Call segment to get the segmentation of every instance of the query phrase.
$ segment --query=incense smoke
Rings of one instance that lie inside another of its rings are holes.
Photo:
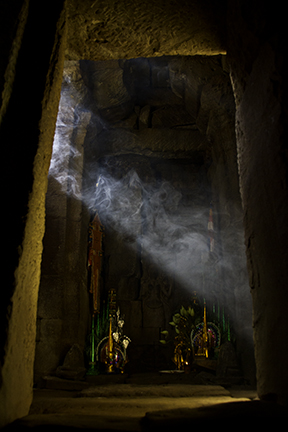
[[[175,279],[183,286],[190,290],[196,285],[204,285],[205,266],[212,257],[218,272],[224,271],[227,286],[237,285],[237,278],[241,280],[241,275],[235,266],[239,258],[239,251],[233,249],[233,244],[241,243],[243,237],[241,224],[229,223],[225,227],[221,226],[221,240],[219,234],[220,230],[215,217],[213,226],[217,253],[211,254],[209,247],[209,236],[208,229],[210,198],[210,190],[206,189],[207,185],[198,190],[198,195],[205,197],[201,200],[194,197],[189,201],[183,194],[182,188],[166,180],[148,179],[142,176],[133,168],[124,174],[121,170],[113,173],[108,163],[103,165],[96,161],[85,161],[84,142],[88,124],[94,123],[105,128],[104,122],[91,110],[86,110],[83,94],[79,100],[76,87],[68,85],[62,89],[58,113],[52,156],[49,172],[49,176],[57,181],[63,193],[80,201],[92,212],[97,209],[104,227],[116,236],[120,236],[128,247],[141,249],[142,258],[153,263]],[[231,220],[229,213],[220,215],[218,211],[213,214],[219,218]],[[243,217],[240,213],[239,220]],[[84,179],[88,179],[84,185]]]
[[[83,159],[83,148],[77,148],[77,135],[81,134],[81,128],[86,130],[87,122],[91,120],[92,112],[86,111],[77,116],[73,111],[73,119],[68,123],[65,115],[66,124],[61,117],[64,111],[59,110],[49,175],[58,181],[63,191],[68,195],[82,202],[92,213],[97,210],[102,223],[107,231],[113,231],[115,236],[120,236],[129,248],[140,248],[142,258],[149,261],[190,291],[197,285],[197,291],[204,284],[205,272],[205,265],[211,257],[209,246],[208,222],[209,216],[209,191],[205,190],[198,191],[207,197],[201,201],[194,199],[189,202],[183,195],[180,188],[173,185],[165,179],[161,181],[154,179],[142,180],[136,170],[132,169],[125,174],[118,172],[113,176],[108,162],[108,167],[95,164],[93,173],[87,173]],[[234,266],[234,258],[217,254],[217,268],[231,271]],[[83,187],[83,179],[85,177],[94,179],[90,187]],[[216,225],[214,222],[214,230],[217,237]],[[231,237],[233,242],[235,232]]]
[[[150,262],[158,269],[190,293],[195,290],[200,294],[215,296],[223,304],[231,306],[242,333],[247,331],[247,340],[251,341],[250,326],[250,317],[251,301],[249,294],[243,236],[242,211],[231,204],[231,212],[225,196],[220,205],[213,207],[213,232],[215,240],[215,250],[211,253],[209,246],[209,210],[211,199],[211,192],[208,183],[197,189],[199,198],[185,196],[181,187],[164,178],[160,180],[145,177],[131,164],[132,169],[115,172],[109,164],[109,156],[102,165],[97,158],[106,154],[104,149],[98,150],[96,138],[88,140],[88,144],[101,154],[87,159],[85,138],[88,127],[95,132],[91,133],[96,137],[101,129],[107,127],[101,116],[97,117],[95,108],[87,109],[90,105],[85,103],[85,94],[79,94],[77,83],[81,81],[75,71],[76,77],[71,86],[69,81],[62,89],[53,147],[53,152],[49,172],[49,178],[57,181],[62,193],[76,200],[81,201],[91,214],[97,209],[105,229],[140,256],[142,262]],[[221,200],[221,191],[217,191],[219,203]]]
[[[209,213],[206,207],[197,206],[183,201],[182,193],[165,180],[161,182],[150,179],[149,183],[142,181],[136,171],[132,169],[124,177],[117,180],[105,172],[101,174],[98,181],[95,196],[95,207],[99,213],[102,222],[107,230],[112,230],[116,235],[120,235],[131,247],[140,246],[144,260],[150,260],[159,268],[167,274],[176,277],[181,284],[188,287],[192,285],[192,281],[196,274],[200,277],[203,271],[203,266],[209,255],[207,226]]]
[[[69,124],[63,122],[60,114],[64,112],[59,110],[49,173],[59,184],[64,192],[75,199],[80,200],[92,212],[97,210],[105,229],[121,237],[130,248],[140,247],[145,260],[149,260],[168,274],[177,278],[182,285],[189,287],[193,278],[203,272],[203,266],[209,255],[208,236],[207,228],[209,211],[209,199],[206,206],[195,205],[184,202],[181,191],[167,181],[160,181],[149,179],[149,182],[141,180],[136,170],[132,169],[122,177],[119,173],[113,177],[108,170],[102,167],[96,166],[94,170],[99,171],[97,180],[89,187],[84,188],[82,182],[85,175],[85,167],[83,163],[83,152],[75,146],[75,132],[79,126],[83,127],[83,115],[73,119]],[[91,119],[91,113],[84,112],[87,118]],[[97,178],[97,175],[89,173],[88,177]]]

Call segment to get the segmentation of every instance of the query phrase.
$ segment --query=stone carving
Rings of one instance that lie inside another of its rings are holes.
[[[62,366],[59,366],[56,371],[56,376],[60,378],[68,379],[73,380],[81,380],[85,376],[86,372],[84,361],[84,356],[83,351],[78,344],[74,344],[70,349],[66,355]]]

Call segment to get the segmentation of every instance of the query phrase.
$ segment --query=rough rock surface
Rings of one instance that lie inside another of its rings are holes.
[[[26,23],[27,2],[10,1],[1,3],[1,41],[0,82],[5,118],[1,125],[1,144],[3,141],[4,178],[9,187],[3,202],[9,202],[8,211],[2,213],[6,218],[3,224],[9,233],[5,242],[5,255],[7,259],[5,288],[1,291],[1,334],[4,340],[1,350],[1,392],[2,422],[6,423],[26,412],[31,398],[32,378],[31,370],[35,337],[35,320],[36,302],[32,303],[30,297],[32,285],[36,301],[41,254],[41,237],[44,227],[44,198],[47,172],[60,85],[59,77],[62,73],[62,54],[66,41],[65,21],[61,21],[55,36],[59,9],[65,2],[45,3],[29,2],[29,15]],[[215,17],[218,36],[220,28],[224,30],[234,94],[237,108],[236,125],[249,269],[255,309],[255,339],[259,392],[260,396],[277,399],[287,404],[287,346],[282,342],[286,339],[287,312],[287,194],[286,179],[287,167],[285,130],[287,107],[287,82],[285,34],[286,29],[284,4],[273,7],[267,2],[235,0],[221,3],[224,7]],[[91,11],[97,2],[79,2],[79,13],[76,0],[70,10],[70,25],[71,44],[76,48],[66,51],[78,59],[84,53],[94,52],[95,45],[103,60],[111,57],[111,49],[118,50],[116,44],[104,52],[108,39],[101,40],[100,30],[90,32],[98,36],[101,44],[81,33],[86,17],[81,23],[81,13],[86,13],[95,19]],[[211,41],[211,17],[215,11],[205,2],[183,2],[191,5],[197,15],[191,18],[193,10],[180,19],[180,33],[174,26],[173,43],[168,54],[175,48],[175,40],[184,28],[190,45],[192,35],[197,40],[197,17],[202,21],[198,3],[205,4],[203,16],[207,31],[201,42]],[[135,53],[142,55],[149,44],[156,55],[158,46],[145,42],[131,47],[135,25],[123,42],[117,55],[126,58]],[[221,171],[226,181],[225,196],[230,193],[230,179],[233,174],[226,163],[227,147],[223,148],[215,174]],[[234,288],[238,299],[235,308],[240,317],[246,310],[241,283]],[[116,6],[110,15],[110,24],[116,21],[117,37],[129,27],[120,28]],[[70,345],[70,339],[62,353],[57,352],[55,364],[61,363]],[[184,94],[180,76],[173,86],[177,94]],[[75,301],[75,292],[62,310],[70,312]],[[62,322],[56,318],[52,329],[62,332]],[[35,57],[35,39],[41,41],[41,49]],[[54,333],[43,320],[43,328],[47,336]],[[106,13],[105,6],[116,2],[97,3],[103,8],[96,13]],[[169,24],[174,23],[175,11],[172,6]],[[75,308],[68,326],[77,321]],[[234,206],[228,208],[228,217],[223,218],[226,225]],[[162,46],[166,34],[156,35]],[[203,129],[207,127],[207,115],[202,116]],[[198,108],[191,99],[191,112]],[[80,46],[74,41],[81,32]],[[151,16],[153,31],[158,27]],[[138,8],[137,22],[141,23],[141,15]],[[18,15],[23,4],[25,15]],[[161,76],[161,86],[165,81],[165,72]],[[196,23],[187,29],[186,22]],[[55,101],[50,105],[48,94]],[[142,19],[147,22],[146,9]],[[235,155],[231,152],[228,159],[232,160]],[[15,270],[19,277],[15,284]],[[212,2],[218,8],[220,2]],[[162,17],[155,14],[160,23]],[[245,325],[240,333],[246,333]],[[193,79],[190,86],[194,92]],[[40,117],[44,119],[39,128]],[[18,199],[11,200],[11,194]],[[61,55],[56,54],[60,47]],[[148,29],[145,23],[145,35]],[[66,328],[63,337],[67,336]]]
[[[83,351],[78,344],[74,344],[70,349],[66,355],[62,366],[58,366],[56,372],[56,376],[63,378],[76,380],[80,380],[85,377],[86,371],[85,365]]]
[[[100,176],[111,193],[109,212],[98,207],[101,220],[105,227],[103,279],[106,291],[117,286],[117,300],[125,319],[125,332],[132,340],[127,368],[135,371],[172,369],[173,343],[165,347],[159,345],[160,331],[168,328],[173,311],[191,300],[191,290],[209,290],[229,308],[237,336],[237,350],[244,375],[253,380],[253,361],[249,360],[246,370],[247,339],[251,341],[251,303],[247,286],[237,171],[234,126],[234,101],[224,58],[220,55],[212,58],[198,56],[189,58],[181,56],[150,59],[115,60],[98,62],[84,61],[66,61],[57,124],[56,135],[63,149],[57,156],[50,171],[47,199],[47,222],[39,299],[37,352],[35,362],[36,379],[53,372],[62,362],[70,346],[77,342],[84,351],[89,314],[87,310],[88,303],[86,255],[89,212],[95,205],[95,186]],[[211,201],[215,212],[216,248],[225,257],[218,269],[214,265],[205,267],[206,286],[196,267],[203,266],[203,254],[207,246],[207,232],[208,214]],[[195,252],[187,239],[197,233],[205,242]],[[166,240],[163,236],[163,223],[166,228]],[[60,160],[62,164],[59,173],[56,168]],[[225,282],[219,282],[225,271]],[[185,264],[190,255],[195,257]]]
[[[49,430],[57,426],[79,428],[87,430],[112,430],[135,431],[158,430],[172,425],[176,427],[190,428],[204,425],[214,427],[216,422],[221,421],[225,422],[230,421],[245,426],[252,420],[257,420],[257,425],[267,424],[270,420],[275,425],[280,427],[286,414],[280,407],[255,400],[257,392],[248,388],[229,389],[229,391],[220,386],[200,385],[183,385],[157,383],[159,376],[154,375],[155,381],[153,385],[140,385],[136,379],[133,385],[113,384],[98,386],[94,397],[89,397],[89,389],[83,392],[81,397],[75,392],[44,390],[35,390],[34,399],[29,415],[10,426],[16,431],[35,427]],[[91,396],[93,395],[93,388],[91,388]]]
[[[164,1],[152,2],[148,0],[127,1],[103,0],[81,2],[70,0],[68,4],[68,44],[65,57],[70,60],[84,59],[89,60],[100,60],[158,56],[167,55],[212,55],[225,53],[222,29],[218,22],[223,22],[222,7],[218,4],[216,9],[211,1],[200,2],[196,1],[179,1],[173,0],[168,3]],[[133,31],[133,38],[130,36]]]

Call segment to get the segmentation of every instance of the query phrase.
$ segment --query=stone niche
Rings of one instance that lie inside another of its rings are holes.
[[[235,334],[235,345],[238,361],[244,378],[252,383],[255,375],[252,336],[252,309],[247,275],[242,223],[242,212],[238,181],[234,121],[235,106],[228,73],[225,68],[225,57],[184,57],[179,56],[94,62],[90,61],[66,61],[46,199],[47,216],[38,310],[38,328],[35,364],[35,382],[54,371],[62,364],[69,349],[76,343],[84,352],[91,319],[87,269],[88,224],[96,208],[105,228],[103,265],[101,278],[102,292],[116,288],[118,304],[125,320],[125,332],[132,340],[128,350],[127,372],[142,372],[175,368],[171,360],[173,347],[167,348],[159,343],[161,331],[169,328],[172,315],[183,305],[188,305],[194,292],[206,298],[208,310],[219,301],[228,315]],[[211,253],[208,226],[210,207],[213,213],[214,247]]]

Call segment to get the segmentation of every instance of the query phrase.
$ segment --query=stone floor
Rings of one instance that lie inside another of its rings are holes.
[[[276,405],[259,401],[255,389],[245,386],[233,386],[225,387],[215,384],[190,384],[188,376],[166,376],[162,374],[142,374],[133,377],[113,376],[102,376],[83,382],[72,382],[51,377],[47,378],[44,389],[34,389],[34,398],[29,415],[4,428],[6,431],[15,430],[52,431],[57,426],[64,430],[73,429],[91,431],[133,431],[138,432],[155,431],[168,426],[179,429],[197,427],[206,428],[225,421],[225,425],[244,426],[252,419],[266,426],[270,423],[274,427],[287,419],[288,415],[284,409]]]

